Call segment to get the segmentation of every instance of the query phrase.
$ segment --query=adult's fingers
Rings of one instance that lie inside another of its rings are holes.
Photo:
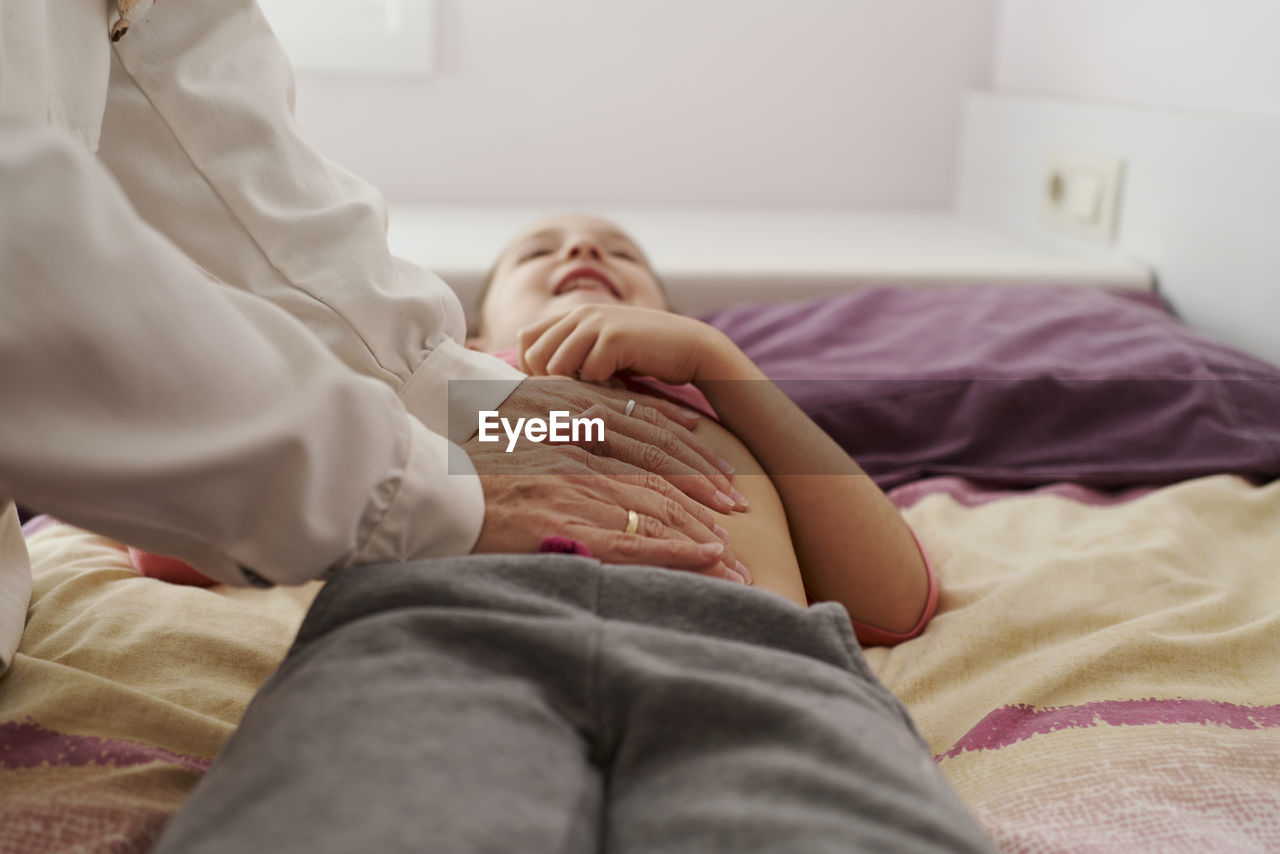
[[[692,427],[687,427],[680,421],[673,422],[662,407],[673,406],[684,414],[691,411],[668,401],[664,401],[646,394],[632,394],[623,399],[622,395],[609,399],[609,406],[625,414],[631,400],[635,400],[635,405],[630,407],[630,417],[636,420],[671,433],[684,445],[690,448],[718,471],[728,476],[734,474],[733,466],[725,460],[706,442],[691,432]]]
[[[696,571],[719,577],[728,577],[721,559],[722,545],[713,543],[697,544],[691,541],[666,538],[649,538],[638,535],[609,531],[581,524],[566,526],[566,536],[586,546],[596,558],[606,563],[644,565],[676,570]]]
[[[638,407],[641,401],[648,407],[688,431],[692,430],[698,425],[701,416],[696,412],[675,402],[642,394],[634,394],[630,396],[636,399]],[[726,468],[720,469],[730,476],[733,472],[732,466],[717,456],[711,462],[719,467],[723,464]]]
[[[635,514],[634,518],[636,523],[633,534],[646,541],[675,540],[684,539],[683,535],[666,524],[662,520],[644,513],[629,511]],[[742,563],[736,559],[727,543],[727,531],[723,537],[726,544],[719,561],[713,566],[704,568],[700,571],[712,576],[749,584],[751,580],[751,574]],[[631,530],[629,512],[628,517],[628,526],[624,531],[624,540]]]
[[[707,480],[672,481],[676,486],[713,509],[726,513],[732,510],[747,510],[746,498],[733,485],[727,475],[734,468],[705,442],[678,424],[673,424],[656,410],[642,402],[652,399],[642,395],[618,400],[589,409],[592,418],[604,411],[605,443],[597,443],[593,449],[650,471],[674,477],[695,474],[704,475]],[[655,466],[663,457],[646,450],[644,446],[653,447],[684,467],[669,463],[667,469],[655,469],[635,461],[647,452]],[[632,443],[621,440],[610,446],[608,439],[632,439]]]
[[[697,545],[664,538],[654,538],[608,532],[579,525],[567,528],[567,536],[587,546],[595,557],[606,563],[642,565],[695,573],[744,584],[751,584],[749,577],[726,566],[710,544]]]
[[[560,376],[533,376],[518,388],[501,408],[506,415],[509,409],[516,414],[528,415],[543,414],[555,408],[567,408],[577,411],[582,411],[597,403],[603,403],[620,412],[624,411],[628,400],[634,399],[649,406],[667,416],[668,421],[661,421],[655,413],[647,417],[669,426],[679,425],[684,428],[680,436],[693,436],[687,431],[697,426],[700,417],[692,410],[645,395],[628,392],[623,384],[613,378],[605,383],[585,383],[570,377]],[[700,442],[700,453],[707,453],[706,442]]]
[[[615,481],[614,494],[620,506],[616,513],[607,513],[601,519],[600,526],[607,530],[625,531],[627,509],[639,513],[641,523],[650,525],[649,529],[636,532],[653,538],[668,530],[699,543],[722,541],[726,547],[721,557],[725,567],[750,578],[750,573],[733,552],[728,533],[707,509],[674,487],[662,477],[648,472],[639,472],[628,464],[606,458],[596,458],[586,461],[588,466]]]
[[[616,562],[637,561],[679,569],[700,568],[710,574],[725,576],[731,568],[746,575],[727,543],[728,533],[716,523],[714,514],[666,482],[663,478],[612,458],[595,456],[577,446],[532,446],[512,455],[479,445],[474,440],[465,446],[480,475],[485,494],[485,521],[475,548],[478,553],[532,551],[546,535],[572,536],[587,545],[599,558]],[[662,546],[629,538],[664,539],[676,545]],[[629,510],[636,512],[636,529],[628,534]]]
[[[649,473],[659,475],[695,500],[718,512],[729,513],[739,506],[730,493],[733,489],[724,475],[713,469],[707,472],[693,466],[700,462],[703,468],[711,468],[706,462],[696,457],[672,436],[648,425],[628,424],[629,419],[601,405],[596,405],[584,412],[582,417],[604,421],[603,438],[597,438],[598,434],[584,435],[573,443],[597,455],[614,459]],[[634,438],[626,433],[640,433],[642,438]]]

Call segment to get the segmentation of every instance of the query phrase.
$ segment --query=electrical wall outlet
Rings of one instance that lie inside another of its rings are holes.
[[[1050,156],[1045,170],[1043,186],[1043,208],[1046,224],[1054,230],[1076,237],[1106,244],[1114,243],[1118,223],[1119,209],[1124,173],[1124,161],[1119,158],[1079,152],[1059,151]]]

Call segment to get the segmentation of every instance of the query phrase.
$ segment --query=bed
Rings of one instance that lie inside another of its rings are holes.
[[[1050,286],[947,285],[928,289],[883,287],[814,300],[721,309],[706,318],[727,332],[875,477],[902,511],[931,557],[942,587],[938,614],[922,636],[892,648],[869,648],[866,658],[885,683],[907,703],[939,766],[1003,852],[1263,851],[1280,849],[1280,499],[1280,370],[1188,329],[1152,294]],[[14,665],[0,686],[0,851],[145,851],[228,736],[254,691],[283,655],[316,588],[258,590],[181,586],[139,576],[122,544],[40,517],[26,526],[35,579],[28,624]]]

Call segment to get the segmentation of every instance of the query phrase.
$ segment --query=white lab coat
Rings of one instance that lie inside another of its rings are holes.
[[[349,563],[466,553],[474,546],[483,518],[483,491],[458,443],[474,432],[476,409],[496,407],[522,377],[497,360],[462,348],[463,316],[455,295],[435,276],[389,256],[383,200],[370,186],[321,158],[301,140],[292,117],[292,71],[253,0],[161,1],[113,47],[107,37],[114,4],[103,0],[0,0],[0,527],[0,670],[10,662],[25,616],[31,580],[10,497],[140,547],[181,557],[221,581],[299,583]],[[466,405],[446,404],[448,379],[495,379],[473,385]]]

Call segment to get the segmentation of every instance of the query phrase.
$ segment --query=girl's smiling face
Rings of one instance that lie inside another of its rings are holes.
[[[479,307],[478,330],[470,342],[472,346],[492,352],[516,346],[519,330],[549,317],[564,314],[576,306],[591,303],[614,303],[666,310],[667,303],[663,289],[636,242],[609,221],[585,214],[563,214],[538,219],[513,240],[499,257]]]

